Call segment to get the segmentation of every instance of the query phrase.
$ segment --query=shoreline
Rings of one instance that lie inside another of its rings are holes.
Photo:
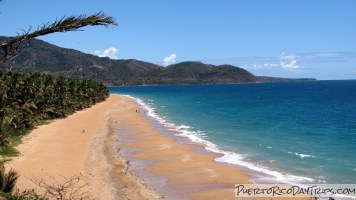
[[[140,175],[146,177],[148,182],[155,187],[155,189],[169,199],[191,199],[214,198],[228,198],[235,199],[234,195],[234,185],[240,183],[250,183],[250,176],[237,167],[225,165],[214,160],[217,156],[212,153],[196,150],[199,149],[203,150],[203,146],[199,147],[193,143],[177,142],[177,138],[167,136],[156,129],[149,118],[141,113],[136,112],[142,108],[130,98],[122,96],[127,99],[126,107],[121,112],[126,113],[127,119],[119,122],[118,126],[124,125],[127,128],[119,130],[120,152],[132,163],[134,170],[140,169]]]
[[[128,95],[121,95],[132,99],[140,108],[144,116],[150,120],[153,127],[165,137],[174,138],[177,142],[193,146],[197,151],[214,156],[214,161],[220,164],[239,168],[246,174],[250,176],[250,182],[257,184],[263,184],[267,183],[274,184],[298,184],[312,182],[311,178],[299,176],[287,173],[285,173],[265,168],[243,160],[239,157],[241,156],[235,152],[223,150],[211,141],[206,140],[198,135],[195,131],[189,130],[190,127],[183,124],[179,126],[166,121],[165,119],[158,115],[154,108],[147,104],[141,99]]]
[[[122,173],[123,169],[126,165],[126,161],[115,152],[116,145],[112,145],[117,141],[117,136],[113,135],[111,119],[115,116],[115,111],[119,109],[123,105],[122,98],[115,95],[111,95],[106,100],[82,111],[78,111],[66,118],[53,120],[51,123],[37,127],[31,133],[24,137],[22,143],[16,147],[20,154],[18,157],[13,157],[11,161],[5,164],[7,171],[11,168],[17,171],[20,176],[15,187],[21,191],[34,189],[38,193],[42,195],[46,193],[45,187],[38,187],[38,182],[44,183],[57,186],[73,178],[78,178],[79,182],[71,188],[77,188],[86,185],[80,190],[85,196],[91,199],[117,199],[126,195],[127,198],[131,196],[141,199],[154,199],[159,195],[151,188],[142,181],[138,176],[133,173]],[[124,188],[120,186],[120,183],[132,186]],[[52,199],[56,198],[46,195]]]
[[[119,138],[119,151],[121,155],[132,163],[133,170],[158,192],[168,199],[241,199],[234,196],[235,184],[255,184],[252,180],[251,174],[256,172],[246,167],[228,163],[216,161],[224,153],[219,153],[206,149],[206,144],[197,143],[183,136],[177,135],[177,130],[173,130],[168,128],[158,120],[148,114],[150,111],[135,98],[127,95],[114,94],[128,99],[129,103],[135,107],[124,110],[136,119],[123,122],[127,127],[118,131]],[[314,198],[303,196],[297,197],[288,197],[284,199],[312,199]],[[255,197],[245,197],[242,199],[255,199]],[[263,198],[259,197],[258,199],[275,199],[269,197]]]
[[[89,108],[78,112],[64,119],[55,120],[49,124],[38,127],[29,134],[17,148],[21,155],[5,165],[7,169],[14,168],[20,175],[17,186],[20,190],[33,189],[42,194],[44,190],[36,186],[32,180],[36,178],[45,181],[54,181],[62,183],[70,177],[79,176],[82,184],[86,184],[85,190],[90,197],[96,199],[212,199],[235,199],[234,192],[235,184],[249,184],[251,178],[245,171],[238,167],[215,161],[217,155],[204,149],[204,145],[199,145],[192,142],[181,141],[173,134],[160,131],[144,113],[137,112],[142,109],[132,98],[121,95],[111,94],[108,99]]]

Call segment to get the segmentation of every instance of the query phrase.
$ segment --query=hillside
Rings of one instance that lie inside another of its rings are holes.
[[[27,46],[21,49],[18,56],[4,65],[0,65],[0,69],[6,67],[18,72],[37,72],[51,74],[63,75],[69,77],[86,78],[96,80],[102,82],[106,85],[138,85],[161,84],[187,84],[210,83],[229,83],[256,82],[267,81],[268,76],[262,79],[255,76],[249,72],[241,68],[229,65],[225,65],[217,66],[204,64],[200,62],[184,62],[165,67],[150,63],[132,59],[124,60],[115,60],[107,58],[101,58],[90,54],[86,54],[76,50],[63,48],[51,44],[40,40],[34,39],[29,42]],[[6,37],[0,37],[0,41],[6,40]]]
[[[90,54],[86,54],[76,50],[63,48],[51,44],[37,39],[34,39],[29,42],[27,46],[21,49],[18,56],[4,65],[0,65],[1,68],[6,67],[18,72],[39,72],[49,74],[54,74],[72,77],[87,78],[96,80],[102,82],[107,85],[121,85],[126,83],[129,77],[138,76],[145,72],[160,67],[157,65],[136,60],[114,60],[107,58],[101,58]],[[0,37],[0,41],[6,39],[5,37]],[[135,84],[130,82],[129,84]]]

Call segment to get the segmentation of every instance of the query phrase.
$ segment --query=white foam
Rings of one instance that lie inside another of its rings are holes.
[[[314,179],[309,178],[305,177],[297,176],[290,174],[284,174],[267,168],[262,166],[258,166],[254,164],[244,161],[242,156],[239,155],[231,152],[226,152],[224,156],[215,159],[216,161],[229,163],[246,167],[254,171],[269,175],[274,177],[274,181],[275,180],[279,182],[283,182],[292,184],[301,183],[310,183],[314,181]]]
[[[176,128],[180,130],[192,128],[190,126],[182,125],[181,125]]]
[[[134,100],[138,104],[146,111],[147,116],[151,117],[156,120],[163,125],[169,130],[173,130],[177,132],[177,135],[186,137],[190,139],[191,141],[205,145],[205,149],[215,153],[222,154],[222,156],[215,159],[218,162],[222,162],[245,167],[251,170],[272,176],[275,181],[293,184],[302,183],[313,183],[314,179],[306,177],[297,176],[290,174],[286,174],[275,171],[263,166],[259,166],[245,161],[243,155],[234,152],[228,151],[224,151],[218,148],[218,146],[213,143],[203,139],[204,133],[199,131],[193,131],[189,129],[192,127],[185,125],[180,125],[178,126],[173,123],[169,123],[163,118],[158,115],[154,108],[150,106],[145,103],[141,99],[133,97],[129,95],[124,95]],[[305,154],[299,154],[297,155],[303,155],[305,158]],[[154,102],[151,99],[150,102]],[[272,148],[271,146],[266,148]]]
[[[295,155],[301,158],[310,157],[314,158],[316,157],[311,155],[305,154],[295,153]]]

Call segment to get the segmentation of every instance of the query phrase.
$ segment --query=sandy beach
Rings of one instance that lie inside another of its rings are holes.
[[[21,174],[17,186],[21,190],[34,188],[41,193],[45,191],[34,183],[39,180],[47,183],[62,182],[73,176],[80,176],[81,184],[85,185],[84,192],[92,199],[228,199],[234,199],[234,184],[250,183],[250,176],[237,167],[225,165],[214,161],[215,155],[199,151],[203,147],[177,142],[177,138],[165,136],[154,127],[151,121],[140,112],[140,107],[131,99],[125,96],[111,95],[107,100],[83,111],[78,112],[64,119],[60,119],[39,127],[30,133],[18,147],[20,155],[7,164],[7,168],[13,168]]]
[[[132,158],[140,160],[147,160],[154,161],[145,170],[158,177],[164,177],[166,180],[162,187],[157,184],[160,192],[165,194],[169,199],[180,199],[184,198],[191,199],[220,199],[224,196],[224,199],[234,199],[234,185],[238,183],[249,183],[250,177],[238,168],[221,164],[214,161],[214,154],[199,153],[194,145],[188,145],[177,143],[175,137],[166,137],[156,130],[149,119],[145,117],[140,113],[134,112],[140,109],[137,105],[132,103],[132,100],[127,98],[127,105],[123,111],[128,120],[122,120],[118,121],[118,127],[126,127],[123,129],[119,130],[120,142],[120,146],[132,149],[140,149],[136,152],[130,154]]]
[[[37,182],[42,182],[52,185],[58,185],[67,181],[72,177],[80,177],[81,181],[75,187],[86,185],[81,191],[85,193],[84,197],[90,197],[90,199],[117,199],[124,196],[131,197],[134,199],[154,199],[159,195],[146,185],[133,173],[124,173],[126,168],[126,163],[116,152],[116,146],[113,144],[118,140],[111,130],[113,130],[111,117],[118,111],[125,107],[126,99],[112,94],[106,101],[95,105],[90,108],[76,113],[64,119],[55,120],[48,124],[39,127],[30,133],[17,148],[21,156],[13,158],[11,162],[7,163],[6,168],[8,169],[12,168],[19,172],[20,176],[16,187],[21,190],[30,189],[34,189],[41,194],[45,192],[44,188],[39,188]],[[113,172],[114,167],[116,180],[112,177]]]

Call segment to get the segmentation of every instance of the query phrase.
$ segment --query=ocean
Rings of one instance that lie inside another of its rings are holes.
[[[128,95],[149,112],[148,116],[170,129],[178,130],[176,135],[182,136],[198,143],[204,143],[209,151],[221,153],[222,156],[216,158],[215,161],[239,166],[254,174],[253,179],[256,182],[313,183],[356,184],[356,80],[346,80],[344,81],[321,81],[278,83],[215,84],[209,85],[178,85],[110,87],[110,93]]]

